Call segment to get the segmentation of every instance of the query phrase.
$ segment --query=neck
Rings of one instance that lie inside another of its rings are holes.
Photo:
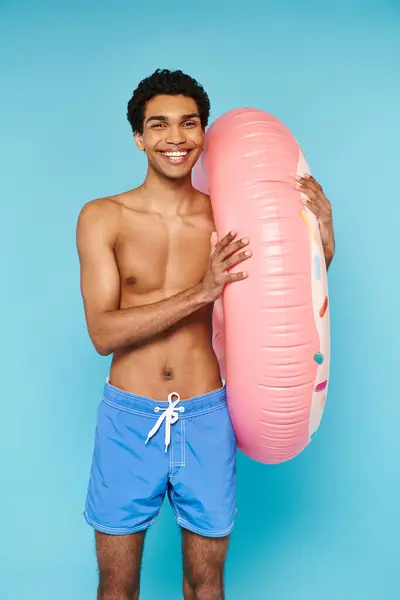
[[[191,174],[184,178],[176,180],[165,177],[155,171],[149,166],[145,180],[141,187],[146,199],[146,204],[148,208],[166,215],[171,214],[177,214],[184,211],[185,207],[190,203],[195,190],[192,185]]]

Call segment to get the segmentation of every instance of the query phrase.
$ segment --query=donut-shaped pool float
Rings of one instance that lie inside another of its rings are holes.
[[[226,383],[229,409],[239,448],[248,457],[263,463],[280,463],[295,457],[307,446],[320,424],[324,409],[328,387],[329,365],[329,309],[326,266],[316,217],[302,202],[303,193],[295,188],[295,174],[302,176],[310,171],[297,141],[285,125],[272,115],[256,109],[237,109],[224,114],[211,125],[206,134],[204,151],[194,173],[194,187],[210,195],[219,240],[231,230],[237,230],[240,236],[249,237],[253,256],[246,261],[247,279],[226,285],[222,297],[214,304],[213,321],[213,345]]]

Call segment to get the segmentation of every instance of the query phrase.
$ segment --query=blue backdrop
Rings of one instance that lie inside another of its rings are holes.
[[[286,123],[302,144],[315,177],[321,182],[334,207],[337,253],[329,275],[332,317],[332,364],[330,393],[321,429],[310,446],[297,459],[273,468],[239,457],[239,512],[227,567],[227,599],[251,598],[282,600],[399,600],[398,576],[400,527],[398,511],[400,487],[398,366],[399,362],[398,267],[400,95],[400,4],[395,0],[275,1],[188,2],[82,2],[2,1],[0,6],[2,71],[1,118],[2,386],[0,452],[0,563],[1,597],[7,600],[87,600],[95,597],[96,575],[93,535],[81,516],[90,466],[96,411],[109,361],[96,355],[86,333],[79,287],[79,272],[75,244],[75,223],[81,207],[87,200],[128,189],[142,182],[145,166],[144,157],[136,151],[125,115],[127,101],[138,81],[158,67],[183,68],[202,82],[212,99],[212,118],[229,109],[246,105],[268,110]],[[180,538],[167,504],[147,540],[143,574],[143,600],[175,600],[180,597]]]

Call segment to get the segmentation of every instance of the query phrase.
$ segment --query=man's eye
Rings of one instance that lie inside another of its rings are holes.
[[[184,123],[184,127],[192,127],[196,126],[196,122],[192,121],[189,121]]]
[[[163,123],[158,123],[152,126],[153,130],[155,128],[161,128],[165,126],[165,124]]]

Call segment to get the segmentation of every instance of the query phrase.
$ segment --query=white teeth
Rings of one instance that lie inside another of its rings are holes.
[[[164,155],[168,157],[182,157],[187,155],[187,151],[183,151],[185,152],[163,152]]]

